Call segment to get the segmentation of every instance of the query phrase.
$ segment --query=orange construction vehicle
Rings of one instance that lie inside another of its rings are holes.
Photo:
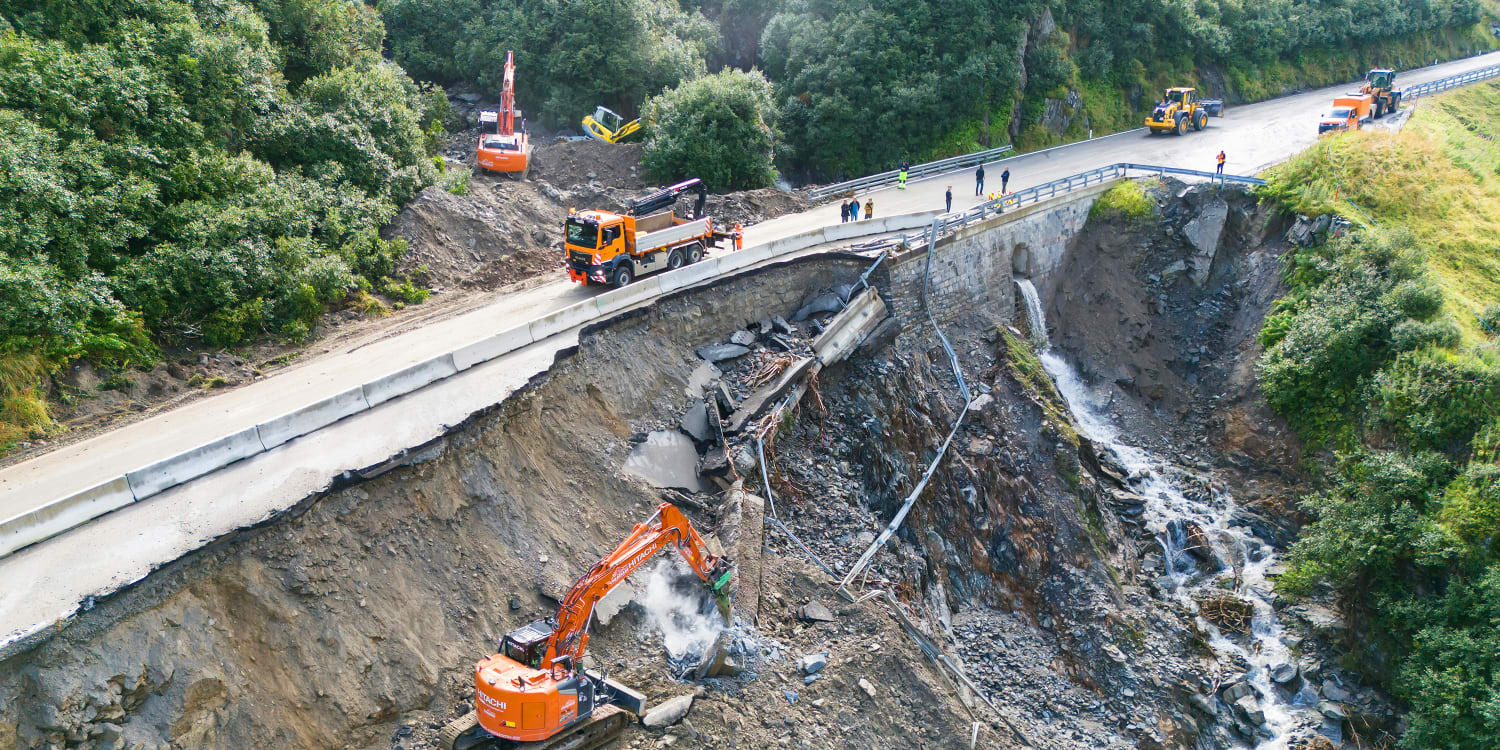
[[[1373,97],[1366,93],[1350,93],[1335,98],[1332,104],[1332,110],[1320,118],[1318,134],[1359,129],[1366,123],[1371,121],[1371,109]]]
[[[508,51],[499,111],[485,110],[480,113],[481,131],[477,147],[477,162],[481,168],[490,171],[525,174],[529,165],[529,147],[528,136],[520,111],[515,108],[514,95],[515,70],[513,52]]]
[[[728,586],[734,570],[728,558],[712,555],[687,518],[673,504],[663,502],[649,519],[635,526],[628,537],[571,587],[553,620],[538,620],[508,633],[500,642],[500,652],[475,664],[475,711],[449,724],[440,734],[440,750],[467,750],[511,748],[522,742],[527,750],[584,750],[609,742],[625,727],[629,713],[644,713],[645,696],[580,665],[590,636],[587,631],[596,603],[664,547],[672,546],[705,583],[728,619]]]
[[[565,262],[571,280],[585,284],[611,284],[621,288],[643,274],[675,269],[698,261],[722,241],[731,241],[737,250],[743,243],[743,230],[738,225],[728,232],[715,230],[712,219],[701,215],[707,193],[700,180],[693,178],[668,187],[632,203],[628,215],[596,210],[570,210],[564,229]],[[675,207],[679,196],[696,187],[698,199],[690,219],[676,216]]]

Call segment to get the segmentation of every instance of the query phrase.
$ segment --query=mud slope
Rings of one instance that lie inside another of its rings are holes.
[[[413,456],[413,463],[305,503],[290,516],[222,541],[151,576],[147,581],[99,604],[46,642],[0,666],[0,747],[293,748],[422,747],[440,723],[466,710],[472,660],[508,629],[548,613],[567,586],[660,500],[656,491],[622,478],[618,471],[634,437],[682,410],[694,349],[768,310],[789,313],[806,292],[853,276],[862,263],[829,261],[782,267],[683,298],[585,335],[579,349],[525,391]],[[783,640],[785,653],[757,673],[709,689],[691,712],[690,747],[766,747],[786,738],[823,747],[957,747],[969,741],[967,716],[925,660],[876,603],[840,607],[835,624],[798,624],[793,613],[812,596],[836,604],[800,559],[767,557],[764,628]],[[673,680],[659,646],[625,622],[596,636],[592,650],[623,679],[644,687],[654,702],[693,689]],[[814,650],[832,652],[827,678],[806,686],[789,661]]]

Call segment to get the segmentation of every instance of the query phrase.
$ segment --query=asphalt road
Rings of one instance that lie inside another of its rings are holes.
[[[259,382],[215,396],[0,470],[0,518],[6,518],[331,395],[596,294],[561,277],[555,282],[498,297],[486,307],[351,350],[329,352]],[[1332,97],[1351,88],[1343,85],[1226,110],[1224,118],[1213,118],[1206,130],[1181,136],[1152,136],[1137,130],[986,164],[987,188],[998,189],[1001,170],[1010,168],[1012,190],[1121,161],[1212,170],[1216,152],[1227,152],[1227,172],[1251,175],[1292,155],[1316,141],[1316,121]],[[976,205],[972,168],[911,182],[907,189],[883,188],[860,196],[873,198],[877,216],[941,209],[945,187],[953,186],[955,211]],[[836,203],[748,227],[745,245],[751,246],[839,222]],[[1406,86],[1500,63],[1500,52],[1402,73],[1397,83]]]

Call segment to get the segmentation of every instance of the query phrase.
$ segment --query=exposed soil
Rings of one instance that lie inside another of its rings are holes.
[[[226,351],[173,348],[150,371],[101,372],[83,361],[53,379],[50,397],[54,419],[65,429],[43,439],[23,442],[0,458],[0,468],[153,416],[214,393],[273,375],[279,369],[455,316],[486,304],[496,294],[562,278],[559,232],[568,207],[595,207],[618,210],[647,189],[639,173],[640,145],[576,141],[536,146],[532,170],[526,181],[474,170],[467,195],[455,195],[435,186],[422,191],[383,232],[383,236],[405,238],[409,247],[397,270],[433,290],[433,296],[421,304],[408,306],[382,297],[388,311],[374,315],[351,304],[323,315],[311,342],[292,345],[267,340]],[[806,209],[809,204],[798,195],[765,189],[709,197],[708,213],[724,225],[751,224]],[[450,159],[473,168],[473,132],[450,134],[444,148]]]

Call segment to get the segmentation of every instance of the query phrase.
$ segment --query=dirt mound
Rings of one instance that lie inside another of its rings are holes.
[[[747,226],[788,214],[804,211],[811,207],[811,202],[801,195],[772,188],[765,188],[722,195],[711,195],[707,202],[706,212],[725,227],[740,224]]]
[[[590,140],[533,146],[530,179],[551,183],[557,187],[566,189],[580,184],[597,183],[602,186],[631,190],[643,189],[647,184],[641,176],[642,145],[638,144],[611,144]]]
[[[456,195],[434,186],[420,193],[383,232],[387,237],[402,237],[408,242],[408,252],[399,265],[402,272],[413,275],[418,282],[436,288],[493,288],[555,269],[562,260],[557,248],[558,230],[566,210],[537,184],[524,183],[508,178],[477,175],[471,180],[468,195]]]

